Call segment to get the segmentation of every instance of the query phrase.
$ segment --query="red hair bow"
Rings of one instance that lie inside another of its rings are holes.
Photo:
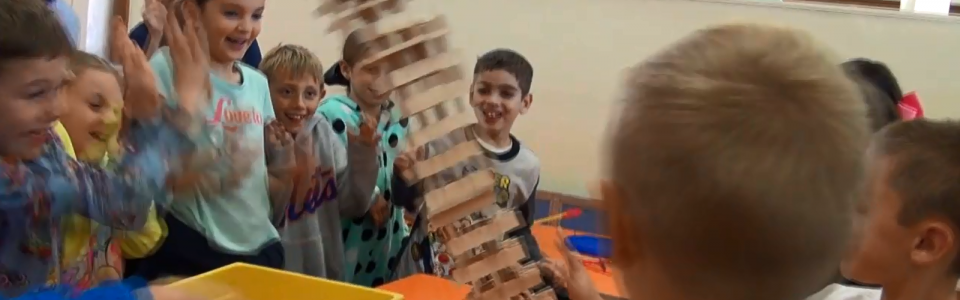
[[[898,106],[901,117],[904,120],[911,120],[917,118],[922,118],[924,114],[919,98],[915,92],[910,92],[903,96],[901,101]]]

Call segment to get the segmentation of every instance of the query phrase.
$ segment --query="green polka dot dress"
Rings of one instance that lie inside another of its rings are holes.
[[[402,241],[410,232],[404,221],[402,208],[394,205],[391,219],[387,221],[383,227],[377,227],[368,214],[358,218],[341,220],[343,227],[342,237],[344,243],[345,281],[355,284],[372,287],[378,286],[386,282],[391,273],[389,267],[400,251]],[[401,150],[406,133],[406,120],[401,120],[393,108],[392,102],[384,107],[378,127],[378,131],[382,136],[380,143],[381,152],[378,159],[381,165],[376,188],[389,203],[391,199],[391,181],[393,174],[393,162],[396,156]],[[355,132],[361,119],[359,106],[351,99],[344,95],[335,95],[323,101],[318,109],[318,113],[322,114],[327,118],[342,141],[346,142],[347,132]]]

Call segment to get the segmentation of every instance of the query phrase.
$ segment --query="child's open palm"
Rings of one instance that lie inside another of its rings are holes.
[[[136,119],[148,119],[156,116],[162,102],[156,84],[156,79],[144,54],[126,35],[127,28],[121,17],[117,16],[112,21],[112,31],[110,37],[110,54],[121,65],[125,83],[124,100],[124,110],[129,117]]]
[[[360,143],[366,146],[375,147],[377,146],[380,139],[381,139],[381,135],[377,133],[376,126],[377,122],[365,116],[364,116],[360,123],[356,132],[348,132],[348,142],[353,143]]]
[[[155,0],[146,0],[144,4],[144,10],[142,14],[142,18],[148,29],[151,35],[158,35],[162,34],[165,26],[167,14],[167,10],[165,6],[161,1]]]
[[[201,26],[197,26],[199,10],[195,1],[184,1],[183,5],[185,22],[182,28],[174,14],[167,14],[164,37],[169,49],[173,72],[173,84],[181,106],[194,116],[208,104],[211,94],[208,58],[203,46],[206,40],[201,38],[204,34]]]
[[[556,246],[564,257],[562,262],[548,260],[539,263],[540,268],[553,276],[553,279],[556,284],[566,287],[570,299],[575,300],[600,300],[601,297],[581,260],[577,257],[572,252],[566,244],[566,237],[564,233],[558,230],[558,237]]]

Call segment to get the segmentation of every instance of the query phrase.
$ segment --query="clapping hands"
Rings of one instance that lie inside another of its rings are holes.
[[[122,66],[123,78],[125,82],[124,99],[124,114],[135,119],[147,119],[155,117],[158,113],[161,103],[161,98],[156,85],[156,79],[144,54],[127,36],[127,27],[121,17],[117,16],[112,19],[110,39],[110,55]]]

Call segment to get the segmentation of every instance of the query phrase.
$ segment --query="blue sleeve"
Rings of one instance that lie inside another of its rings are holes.
[[[51,141],[45,145],[39,158],[26,162],[12,162],[0,164],[0,207],[10,214],[21,213],[44,214],[49,213],[55,217],[73,213],[81,214],[102,224],[120,229],[139,229],[147,219],[152,199],[164,190],[167,168],[160,149],[149,145],[145,147],[127,150],[128,155],[120,163],[117,171],[108,171],[98,166],[76,161],[67,154],[58,138],[50,131]],[[138,140],[156,140],[159,136],[147,137],[138,132]],[[146,126],[146,131],[155,130],[153,126]]]
[[[10,298],[10,300],[150,300],[153,298],[147,290],[135,290],[125,284],[119,283],[107,283],[91,289],[89,289],[78,295],[73,294],[74,288],[67,286],[62,286],[50,288],[28,293],[15,298]]]
[[[80,42],[80,28],[81,28],[79,19],[71,4],[66,2],[63,0],[57,0],[52,3],[52,8],[53,10],[60,20],[61,24],[67,33],[72,43],[75,47],[82,48],[82,45],[78,45]]]
[[[243,56],[242,61],[243,62],[254,68],[259,68],[259,65],[262,59],[261,51],[257,40],[254,40],[251,45]]]
[[[131,30],[129,34],[129,38],[135,42],[141,49],[145,49],[148,43],[149,39],[149,31],[146,25],[142,22],[140,22]]]

